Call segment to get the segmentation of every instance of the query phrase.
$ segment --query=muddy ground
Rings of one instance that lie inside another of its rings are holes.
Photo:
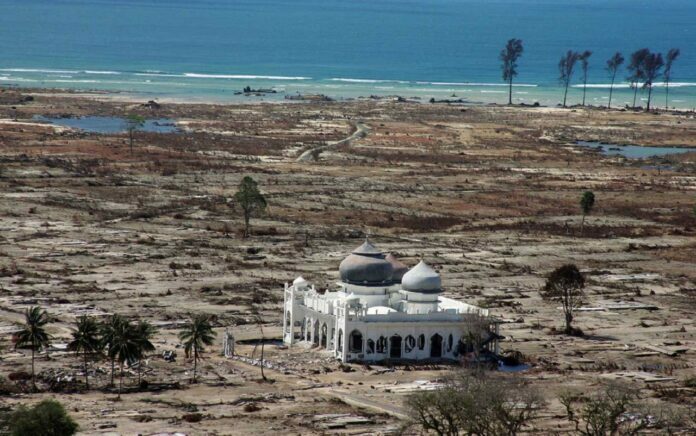
[[[52,396],[65,403],[85,434],[115,433],[259,434],[390,433],[402,424],[404,395],[442,377],[452,366],[342,367],[323,351],[279,346],[283,284],[300,275],[322,288],[336,281],[339,261],[369,233],[376,244],[413,265],[421,255],[441,272],[447,295],[489,308],[501,319],[502,349],[522,351],[531,369],[515,374],[543,390],[548,402],[529,431],[544,434],[569,430],[555,393],[570,385],[594,390],[606,379],[621,378],[641,389],[647,402],[694,408],[694,389],[684,383],[696,375],[694,354],[696,309],[696,152],[642,161],[606,156],[574,145],[578,139],[620,144],[696,146],[696,118],[690,113],[652,114],[584,109],[480,107],[371,101],[214,106],[166,104],[156,107],[77,94],[3,90],[0,96],[0,373],[13,394],[0,397],[5,406]],[[115,313],[157,324],[156,351],[144,371],[149,389],[137,389],[137,370],[126,370],[122,400],[108,387],[110,367],[104,360],[91,363],[92,389],[86,393],[77,382],[55,383],[57,376],[82,379],[81,360],[63,350],[76,317],[84,313],[102,317]],[[585,337],[568,337],[555,332],[563,324],[557,304],[542,301],[538,292],[548,271],[567,262],[577,263],[588,279],[586,306],[576,317]],[[90,134],[36,122],[32,116],[127,115],[175,119],[181,134],[137,133],[132,154],[125,134]],[[30,369],[29,350],[14,350],[10,339],[26,308],[37,303],[50,312],[54,347],[36,359],[41,394],[27,393],[27,381],[10,382]],[[191,362],[185,359],[176,334],[182,322],[195,313],[213,314],[218,337],[200,368],[201,383],[190,385]],[[252,221],[252,238],[242,238],[242,217],[231,197],[245,174],[257,179],[270,204],[265,215]],[[264,348],[270,382],[261,382],[260,368],[249,361],[221,357],[222,332],[228,328],[238,340],[237,351],[242,357],[259,358],[261,326],[268,341]],[[598,200],[581,233],[579,199],[584,190],[592,190]],[[355,140],[333,146],[362,125],[366,130]],[[174,363],[160,357],[167,349],[178,353]],[[315,149],[311,159],[297,162],[300,154]]]

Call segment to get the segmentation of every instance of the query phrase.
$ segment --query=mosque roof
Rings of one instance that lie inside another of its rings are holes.
[[[401,280],[402,288],[405,290],[413,292],[432,293],[437,293],[441,292],[441,279],[439,274],[422,260],[417,265],[404,274]]]

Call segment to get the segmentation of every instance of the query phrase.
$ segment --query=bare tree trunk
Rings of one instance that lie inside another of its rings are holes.
[[[198,361],[197,349],[194,344],[194,366],[193,379],[193,383],[196,383],[197,367],[197,359]]]
[[[585,106],[586,98],[586,93],[587,77],[586,74],[584,78],[583,89],[583,98],[582,105]]]
[[[120,377],[119,384],[118,397],[116,398],[120,399],[121,397],[122,388],[123,376],[123,363],[121,363],[120,366]]]
[[[612,96],[613,92],[613,85],[614,87],[616,73],[614,73],[612,77],[612,81],[611,82],[609,100],[608,105],[608,109],[611,109]]]
[[[666,88],[665,103],[665,110],[668,110],[669,94],[669,80],[666,80],[665,83]]]
[[[584,224],[586,215],[587,214],[583,213],[581,223],[580,235],[582,238],[584,231]]]
[[[572,322],[573,318],[572,313],[571,313],[567,311],[565,314],[565,323],[566,325],[565,330],[566,334],[571,334],[572,332]]]
[[[250,217],[249,213],[245,212],[244,215],[245,226],[244,237],[246,238],[250,236]]]
[[[512,105],[512,97],[511,99],[512,91],[512,77],[510,77],[509,82],[509,99],[508,104],[511,105]]]
[[[566,81],[565,86],[564,96],[563,101],[563,107],[566,107],[567,96],[569,83],[570,82]]]
[[[85,377],[86,389],[90,390],[89,389],[89,385],[87,367],[87,353],[85,350],[84,355],[84,369]]]
[[[649,112],[650,110],[651,99],[652,89],[652,83],[648,88],[648,97],[646,109],[646,112]]]
[[[633,106],[632,104],[633,109],[636,109],[636,103],[638,87],[637,83],[634,83],[634,89]]]
[[[34,363],[35,359],[35,348],[33,344],[32,343],[31,356],[31,369],[32,385],[34,390],[36,390],[35,377],[35,367]]]

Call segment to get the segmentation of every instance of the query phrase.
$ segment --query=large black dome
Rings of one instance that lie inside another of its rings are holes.
[[[378,249],[367,240],[361,246],[357,248],[341,262],[339,269],[340,277],[343,282],[359,285],[379,285],[390,284],[392,280],[393,270],[393,266]]]

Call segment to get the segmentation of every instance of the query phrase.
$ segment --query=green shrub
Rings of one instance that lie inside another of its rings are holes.
[[[11,414],[9,418],[9,431],[12,436],[69,436],[75,434],[78,427],[77,423],[69,416],[62,405],[54,400],[48,399],[40,402],[30,408],[21,404],[18,409]]]

